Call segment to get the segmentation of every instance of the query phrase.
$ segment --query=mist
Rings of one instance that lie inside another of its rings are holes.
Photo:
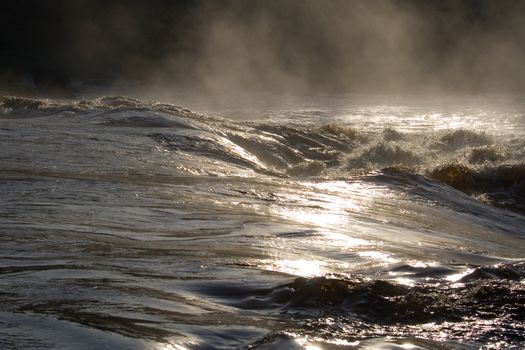
[[[492,92],[519,93],[525,89],[525,73],[521,66],[525,59],[525,1],[444,1],[386,0],[379,1],[337,0],[237,1],[152,1],[146,2],[77,0],[73,1],[22,1],[8,7],[2,18],[4,26],[0,78],[3,92],[16,89],[37,94],[52,89],[63,91],[82,90],[87,86],[110,87],[112,92],[163,94],[178,91],[212,96],[267,92],[286,95],[333,93],[472,93]]]

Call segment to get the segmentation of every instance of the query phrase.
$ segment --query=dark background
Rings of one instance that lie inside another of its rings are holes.
[[[264,0],[180,1],[157,0],[144,1],[120,0],[20,0],[3,2],[0,14],[0,87],[3,92],[38,94],[49,90],[67,92],[87,85],[166,86],[176,88],[189,88],[210,93],[242,90],[308,93],[349,91],[380,92],[447,91],[476,92],[522,92],[525,87],[525,28],[525,1],[511,0],[331,0]]]

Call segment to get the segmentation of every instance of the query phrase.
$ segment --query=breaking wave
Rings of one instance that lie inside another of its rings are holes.
[[[380,132],[354,129],[349,125],[328,123],[317,128],[292,126],[265,122],[244,122],[200,115],[181,107],[167,104],[145,102],[125,97],[105,97],[90,101],[62,102],[15,97],[2,97],[0,101],[0,118],[28,118],[47,117],[78,118],[80,122],[112,127],[141,128],[166,151],[191,155],[220,162],[227,167],[232,166],[279,177],[311,177],[338,178],[363,175],[391,167],[402,168],[411,173],[424,175],[453,187],[486,203],[523,212],[525,199],[525,140],[491,136],[483,132],[463,129],[428,133],[403,133],[389,127]]]

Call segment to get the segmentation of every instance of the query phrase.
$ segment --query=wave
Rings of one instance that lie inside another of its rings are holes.
[[[0,98],[0,106],[4,113],[9,113],[15,116],[19,116],[25,112],[40,111],[47,113],[55,113],[65,111],[75,111],[79,112],[97,109],[136,108],[147,105],[139,100],[127,97],[120,97],[108,96],[93,100],[67,101],[44,99],[38,99],[13,96],[4,96]]]
[[[339,332],[347,339],[418,336],[427,339],[440,339],[445,335],[453,340],[455,331],[478,327],[475,332],[463,332],[472,342],[489,338],[493,342],[501,341],[503,345],[522,344],[525,340],[525,262],[473,268],[459,280],[451,281],[440,278],[429,278],[413,286],[402,285],[391,281],[343,277],[335,275],[309,278],[300,277],[290,282],[269,288],[250,288],[244,285],[210,286],[199,291],[211,297],[220,298],[222,302],[243,310],[274,310],[284,315],[292,315],[301,325],[300,329],[311,329],[313,336],[323,335],[323,329],[332,338]],[[484,327],[488,323],[497,324],[497,327]],[[296,331],[292,326],[290,332]]]
[[[467,146],[479,146],[491,144],[493,141],[491,137],[484,133],[478,133],[470,130],[461,129],[446,133],[445,135],[441,136],[439,140],[442,142],[442,146],[446,148],[456,149],[461,148]]]
[[[193,155],[198,158],[219,161],[225,166],[242,168],[262,174],[281,177],[309,177],[340,178],[363,175],[393,167],[402,168],[411,173],[424,175],[436,181],[442,182],[489,204],[524,212],[525,192],[525,141],[518,138],[500,138],[481,132],[463,129],[423,133],[403,133],[391,128],[386,128],[380,132],[361,130],[343,124],[329,123],[315,127],[277,124],[265,121],[255,122],[236,121],[197,114],[185,108],[168,104],[142,101],[125,97],[107,97],[86,101],[52,101],[9,96],[0,98],[0,119],[20,119],[44,117],[57,117],[74,122],[95,124],[105,128],[131,128],[143,130],[145,136],[152,139],[168,152]]]
[[[442,321],[456,321],[473,316],[482,312],[495,318],[503,316],[505,307],[511,308],[516,312],[507,314],[517,321],[524,319],[525,286],[525,262],[476,267],[456,281],[447,281],[440,278],[426,278],[426,281],[412,286],[403,285],[384,280],[372,280],[361,278],[350,279],[346,277],[328,276],[308,278],[300,277],[288,283],[267,289],[246,290],[243,286],[215,287],[207,292],[228,299],[234,296],[236,300],[230,300],[230,304],[243,309],[277,308],[284,310],[317,314],[336,313],[348,314],[371,321],[385,323],[419,323],[438,319]]]
[[[511,209],[525,213],[525,164],[521,163],[517,164],[506,164],[495,166],[487,166],[481,169],[477,170],[462,164],[456,164],[441,165],[427,173],[429,177],[449,185],[461,191],[474,196],[487,203],[501,207]]]

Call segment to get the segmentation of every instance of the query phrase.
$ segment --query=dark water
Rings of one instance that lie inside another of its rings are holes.
[[[0,348],[5,349],[384,349],[521,349],[525,344],[525,104],[520,99],[456,98],[441,101],[330,96],[321,99],[294,101],[276,106],[253,103],[253,109],[229,110],[193,105],[201,114],[176,106],[117,97],[71,102],[4,97],[0,101],[0,297]]]

